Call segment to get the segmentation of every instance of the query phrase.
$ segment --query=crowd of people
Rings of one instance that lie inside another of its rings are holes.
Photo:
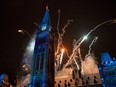
[[[0,74],[0,87],[17,87],[18,81],[18,79],[17,75],[12,75],[4,74]]]

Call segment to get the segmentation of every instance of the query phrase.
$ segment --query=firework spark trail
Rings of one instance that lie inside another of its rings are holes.
[[[116,23],[116,19],[110,19],[112,20],[108,20],[101,23],[92,29],[86,36],[87,37],[94,31],[99,27],[102,25],[106,24],[107,23]]]
[[[55,54],[56,56],[59,52],[60,48],[60,46],[62,42],[61,43],[62,39],[60,37],[59,27],[60,21],[60,10],[58,10],[58,20],[57,27],[58,39],[58,43],[57,50]]]
[[[75,58],[74,57],[74,61],[78,70],[80,69],[78,64]]]
[[[68,61],[68,65],[72,63],[74,61],[78,70],[79,70],[79,66],[76,60],[77,57],[78,59],[77,52],[75,52],[71,60],[69,60]],[[68,55],[66,56],[70,59],[70,56]],[[66,67],[62,68],[65,69],[65,68]]]
[[[77,41],[76,40],[75,38],[73,41],[72,47],[73,45],[73,49],[75,46]]]
[[[80,48],[78,48],[78,52],[80,60],[81,61],[83,61],[81,54]]]
[[[64,49],[62,49],[60,60],[60,66],[62,63],[63,56],[64,52]]]
[[[81,73],[84,75],[85,74],[98,73],[98,68],[95,60],[95,56],[91,53],[91,48],[94,43],[96,43],[96,42],[98,38],[99,37],[94,37],[94,38],[89,46],[89,50],[87,55],[85,57],[83,61],[81,61]],[[80,56],[80,58],[81,58],[81,57]],[[90,63],[92,64],[89,64]]]
[[[62,39],[65,33],[65,29],[69,26],[72,21],[73,23],[73,20],[68,20],[64,27],[62,29],[62,33],[59,32],[58,24],[59,25],[58,23],[57,25],[58,37],[58,43],[57,50],[55,54],[56,56],[59,52],[61,47],[63,47],[62,41],[63,43]]]
[[[64,65],[63,69],[65,69],[74,59],[76,55],[77,57],[77,53],[81,52],[79,50],[82,43],[84,42],[85,38],[84,36],[83,40],[81,37],[79,40],[75,41],[72,54],[70,55],[69,59],[65,65]],[[79,53],[80,59],[81,62],[82,60],[81,55]],[[77,46],[77,44],[78,44],[78,45]]]
[[[73,60],[71,61],[75,60],[74,61],[76,65],[78,70],[80,69],[79,66],[79,65],[76,60],[75,58],[79,58],[80,57],[76,55],[80,53],[76,52],[79,50],[77,50],[73,56]],[[74,38],[73,43],[73,50],[81,40],[83,38],[80,38],[77,42]]]
[[[65,29],[69,26],[72,21],[73,23],[73,20],[67,20],[67,22],[63,28],[62,29],[61,37],[63,37],[65,32]]]
[[[94,37],[94,38],[89,47],[88,55],[89,54],[91,54],[91,48],[94,43],[96,43],[96,42],[98,38],[99,37]]]
[[[72,54],[70,55],[69,59],[65,65],[64,65],[63,69],[65,69],[74,59],[76,55],[77,57],[78,52],[77,54],[79,48],[85,39],[84,37],[81,41],[81,37],[79,40],[75,41]]]
[[[61,34],[59,30],[61,29],[59,29],[60,19],[60,12],[62,11],[58,10],[58,21],[57,26],[58,40],[57,49],[55,53],[56,59],[56,63],[55,64],[56,68],[57,68],[58,68],[61,63],[62,59],[59,59],[63,57],[62,55],[61,57],[62,53],[60,52],[60,48],[64,48],[63,44],[61,43],[63,43],[62,39],[65,33],[65,29],[69,26],[72,21],[73,23],[73,20],[67,20],[67,22],[63,28],[62,29],[61,28],[62,32]],[[56,70],[57,73],[57,69]],[[59,63],[59,61],[60,61],[60,62]]]
[[[72,43],[73,47],[74,50],[77,45],[83,38],[79,38],[79,40],[74,39],[73,41],[73,45]]]
[[[77,56],[78,57],[76,53],[73,57],[73,59],[76,65],[76,66],[79,71],[79,66],[76,60]],[[70,57],[67,51],[66,50],[67,57],[70,58]],[[73,61],[70,61],[70,65],[71,64]]]
[[[72,63],[73,60],[75,61],[75,56],[78,54],[78,57],[80,58],[81,66],[80,67],[81,68],[81,72],[82,74],[90,74],[92,72],[92,73],[95,73],[98,72],[98,68],[96,63],[95,60],[94,60],[95,58],[94,57],[93,54],[89,54],[89,55],[87,54],[88,56],[86,56],[84,60],[82,59],[82,57],[81,57],[80,47],[82,43],[84,41],[84,39],[81,40],[79,43],[76,43],[76,41],[75,40],[73,46],[74,46],[73,52],[69,58],[68,62],[65,64],[65,66],[63,67],[64,70],[66,68],[66,66],[68,66],[70,63]],[[95,39],[92,42],[89,47],[91,47],[93,43],[95,43],[95,41],[97,40],[98,37],[95,37]],[[89,63],[91,63],[90,65]],[[89,68],[89,67],[91,67]],[[75,44],[76,43],[76,44]],[[88,66],[88,67],[87,66]],[[87,67],[87,68],[86,68]],[[91,71],[90,71],[91,70]]]
[[[86,38],[84,37],[80,42],[73,50],[72,54],[71,54],[69,59],[65,65],[64,64],[64,69],[68,66],[73,59],[73,56],[77,50],[79,48]],[[101,23],[92,29],[86,36],[87,37],[94,31],[99,27],[102,25],[103,25],[110,22],[111,23],[116,23],[116,19],[112,19],[112,20],[105,21]]]
[[[82,72],[82,74],[84,74],[84,66],[85,64],[84,64],[85,63],[84,60],[82,59],[82,57],[81,57],[81,53],[80,53],[80,46],[81,46],[81,44],[83,43],[84,40],[85,40],[85,38],[81,39],[81,42],[80,39],[78,41],[74,40],[73,46],[75,47],[73,48],[73,52],[69,58],[68,62],[65,65],[63,68],[64,70],[69,64],[72,63],[73,60],[75,61],[75,56],[77,56],[77,53],[79,55],[78,57],[79,57],[81,64],[80,68],[81,67],[81,72]],[[92,42],[91,45],[88,47],[91,48],[92,45],[97,40],[98,37],[95,37],[95,39]],[[79,41],[80,41],[80,42]],[[79,42],[79,43],[78,42]]]
[[[68,20],[64,27],[62,28],[62,32],[61,34],[59,30],[60,18],[60,12],[62,11],[58,10],[58,20],[57,27],[58,39],[58,43],[57,50],[55,54],[56,56],[59,52],[61,47],[63,47],[62,41],[63,43],[62,38],[63,37],[65,33],[65,29],[69,26],[72,21],[73,23],[73,20]],[[59,59],[59,58],[58,57],[58,59]]]
[[[83,59],[82,59],[80,47],[79,46],[78,51],[80,62],[80,69],[82,74],[84,74],[83,63]]]
[[[78,47],[79,48],[81,44],[83,39],[81,37],[80,39],[76,41],[75,39],[73,42],[73,49],[72,53],[69,57],[69,59],[65,65],[63,67],[64,70],[69,64],[71,64],[72,61],[76,58],[77,58],[78,51]],[[77,61],[76,63],[78,64]],[[78,66],[77,65],[77,67],[78,67]]]

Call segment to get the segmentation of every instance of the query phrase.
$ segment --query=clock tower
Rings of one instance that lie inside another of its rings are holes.
[[[49,12],[48,7],[46,7],[46,11],[41,23],[40,24],[39,28],[38,26],[38,31],[36,35],[35,47],[34,50],[32,62],[32,67],[30,79],[29,87],[54,87],[54,34],[50,23]]]

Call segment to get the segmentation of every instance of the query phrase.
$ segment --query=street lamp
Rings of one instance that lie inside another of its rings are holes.
[[[30,38],[31,39],[28,44],[25,51],[24,55],[25,61],[25,65],[24,63],[22,67],[23,71],[24,71],[28,72],[26,71],[30,72],[29,69],[30,71],[31,67],[28,63],[28,61],[32,61],[30,60],[27,61],[26,59],[30,57],[32,58],[33,51],[34,49],[35,39],[34,35],[33,38],[27,31],[23,29],[19,29],[18,32],[23,34],[26,33]]]
[[[27,31],[23,29],[19,29],[18,32],[20,33],[24,33],[25,32],[32,40],[32,37]]]

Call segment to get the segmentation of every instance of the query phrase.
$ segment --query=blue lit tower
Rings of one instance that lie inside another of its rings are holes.
[[[33,56],[32,65],[32,69],[31,74],[29,87],[54,87],[54,36],[52,28],[50,23],[49,12],[48,7],[46,7],[46,11],[41,23],[40,24],[36,37],[34,52]]]

